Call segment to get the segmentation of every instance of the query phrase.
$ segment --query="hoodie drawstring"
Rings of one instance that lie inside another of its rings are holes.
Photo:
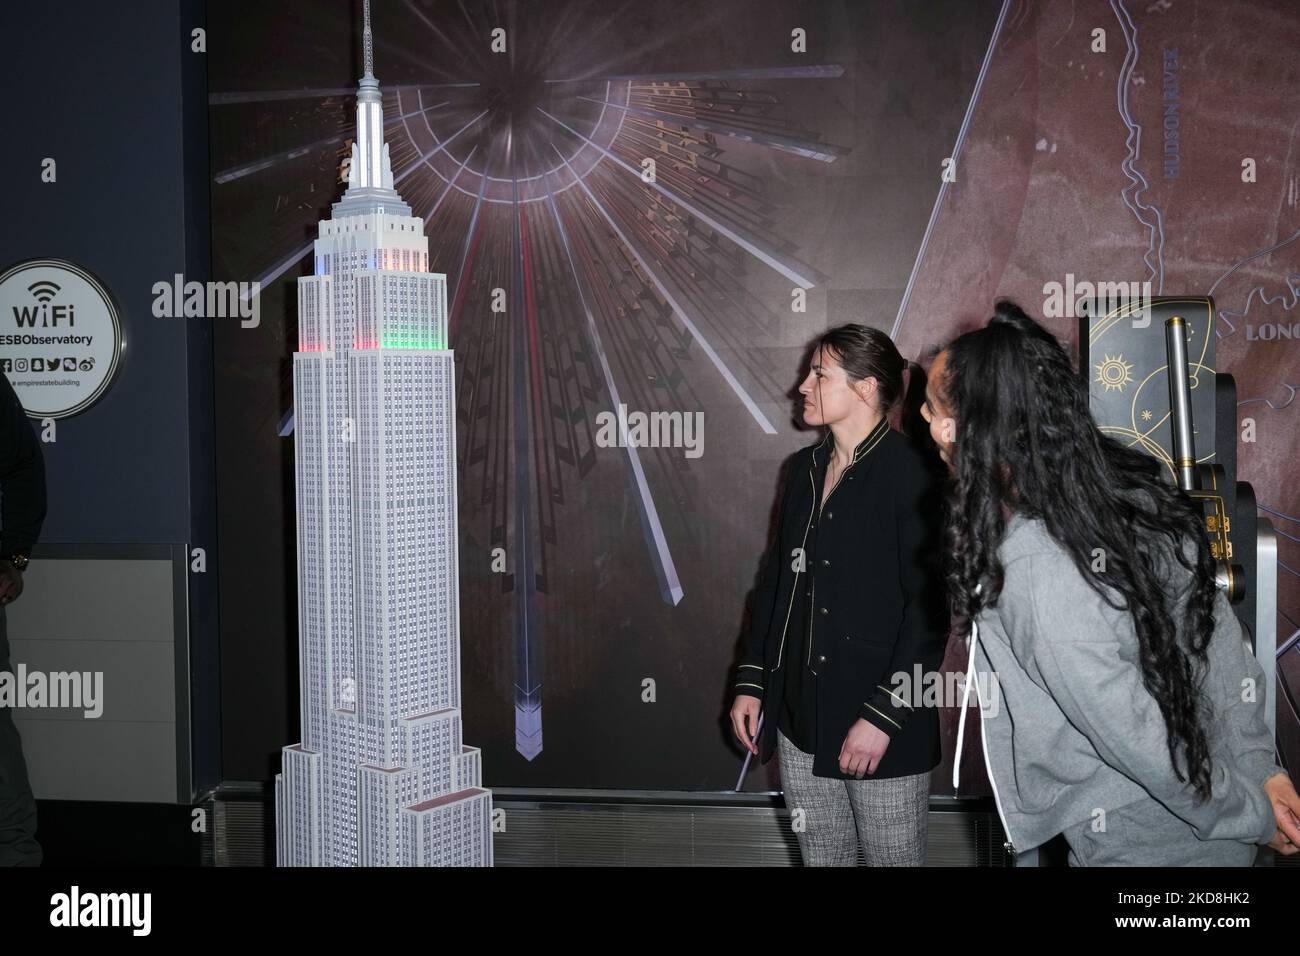
[[[953,785],[954,791],[958,788],[965,727],[972,684],[975,658],[975,649],[978,639],[978,626],[972,618],[972,625],[968,640],[968,662],[965,677],[965,684],[960,712],[953,769]]]
[[[953,786],[955,791],[959,786],[960,764],[964,738],[964,731],[971,688],[975,680],[974,668],[976,647],[978,642],[978,625],[972,617],[969,639],[969,652],[962,706],[959,721],[953,769]],[[1013,839],[1009,829],[992,769],[992,763],[990,758],[983,714],[984,708],[982,696],[978,696],[978,702],[981,712],[981,741],[986,771],[993,795],[998,815],[1008,839],[1003,847],[1009,852],[1016,852]],[[982,585],[976,585],[975,594],[979,595]]]

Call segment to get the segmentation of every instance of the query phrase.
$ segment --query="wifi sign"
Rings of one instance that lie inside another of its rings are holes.
[[[44,304],[50,302],[62,287],[51,281],[39,281],[28,286],[28,290],[38,302]]]
[[[61,319],[66,319],[69,326],[75,326],[74,306],[70,304],[66,305],[49,305],[61,288],[57,283],[47,280],[39,280],[26,287],[38,304],[34,307],[14,307],[13,312],[18,327],[36,328],[38,319],[41,327],[58,327]]]
[[[118,308],[106,286],[95,276],[75,263],[59,259],[29,259],[0,270],[0,375],[7,377],[28,416],[37,419],[70,417],[91,408],[109,388],[119,369],[124,344]]]

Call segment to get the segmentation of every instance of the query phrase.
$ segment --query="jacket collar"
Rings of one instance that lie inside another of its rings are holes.
[[[882,417],[880,421],[855,448],[851,464],[856,464],[863,457],[874,449],[890,430],[887,418]],[[814,447],[812,454],[812,463],[814,468],[829,462],[831,452],[833,449],[831,432],[828,428],[822,441]],[[824,453],[824,461],[819,462],[819,453]]]

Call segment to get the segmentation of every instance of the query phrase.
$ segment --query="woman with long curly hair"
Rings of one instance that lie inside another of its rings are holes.
[[[941,351],[931,368],[923,413],[952,475],[947,534],[949,596],[957,619],[970,630],[966,695],[997,682],[997,707],[982,704],[981,725],[987,767],[1004,826],[1015,851],[1028,850],[1064,832],[1072,865],[1251,865],[1259,843],[1292,854],[1300,840],[1300,798],[1275,758],[1274,742],[1264,721],[1265,688],[1261,669],[1243,644],[1239,624],[1216,583],[1201,515],[1189,498],[1162,477],[1159,462],[1102,434],[1091,415],[1087,390],[1057,340],[1013,303],[1002,300],[985,328],[962,335]]]

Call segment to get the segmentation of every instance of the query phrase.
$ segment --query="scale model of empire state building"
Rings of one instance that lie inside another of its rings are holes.
[[[481,786],[481,753],[461,741],[454,365],[447,338],[446,276],[429,273],[424,224],[394,190],[378,82],[373,75],[369,4],[364,5],[364,77],[360,80],[348,188],[318,231],[314,275],[299,280],[299,349],[294,355],[298,572],[302,742],[285,748],[275,786],[278,866],[463,866],[492,864],[491,793]]]

